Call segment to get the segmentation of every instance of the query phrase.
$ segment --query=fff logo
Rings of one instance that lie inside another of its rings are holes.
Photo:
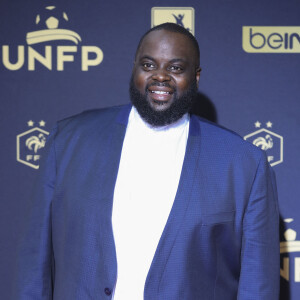
[[[280,253],[282,261],[282,267],[280,270],[280,275],[289,282],[291,279],[291,274],[293,269],[294,273],[294,279],[293,277],[294,282],[300,282],[300,241],[296,240],[297,234],[295,230],[288,228],[284,233],[285,241],[280,242]],[[285,223],[290,223],[294,220],[290,218],[291,219],[284,219]]]
[[[35,169],[39,169],[39,161],[41,157],[40,150],[45,147],[47,137],[50,133],[41,128],[45,126],[45,123],[42,119],[39,123],[39,127],[33,127],[35,123],[31,120],[27,122],[28,126],[32,128],[24,132],[17,135],[17,161]]]
[[[264,128],[260,128],[262,124],[258,120],[254,125],[259,129],[245,136],[244,135],[244,139],[250,142],[261,149],[266,151],[270,165],[274,166],[282,162],[283,162],[283,137],[276,133],[272,132],[269,128],[272,128],[273,124],[270,121],[266,123],[268,129]]]

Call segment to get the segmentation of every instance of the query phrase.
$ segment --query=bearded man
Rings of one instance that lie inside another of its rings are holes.
[[[31,213],[21,245],[14,299],[46,299],[81,300],[90,299],[139,300],[214,300],[273,300],[278,298],[279,278],[279,255],[278,214],[275,181],[264,152],[244,140],[236,134],[199,118],[189,113],[197,94],[200,73],[198,44],[195,38],[181,26],[166,23],[150,29],[142,38],[137,49],[130,85],[131,105],[122,106],[86,112],[59,122],[51,134],[33,199]]]

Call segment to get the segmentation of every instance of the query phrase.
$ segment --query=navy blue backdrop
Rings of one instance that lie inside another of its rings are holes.
[[[300,173],[299,149],[300,109],[299,99],[300,91],[300,2],[295,0],[284,1],[192,0],[188,1],[170,0],[127,1],[79,0],[46,1],[42,0],[1,0],[0,5],[0,83],[1,87],[0,126],[1,143],[0,152],[1,165],[0,172],[0,295],[1,299],[9,299],[17,241],[24,217],[24,212],[38,169],[40,157],[39,152],[45,145],[49,131],[56,121],[87,109],[117,105],[129,102],[128,87],[134,54],[140,36],[153,25],[167,21],[176,22],[191,30],[199,41],[201,52],[201,66],[203,70],[201,75],[198,111],[214,121],[237,132],[246,139],[267,151],[269,160],[277,175],[281,224],[281,299],[300,299],[300,237],[296,235],[300,230],[300,205],[298,201]]]

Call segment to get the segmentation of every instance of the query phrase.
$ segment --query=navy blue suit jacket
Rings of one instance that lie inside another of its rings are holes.
[[[234,300],[278,300],[279,278],[279,256],[278,213],[275,182],[264,152],[230,131],[221,128],[192,115],[186,151],[179,185],[174,203],[154,256],[145,284],[144,300]],[[86,112],[59,122],[49,138],[36,189],[32,199],[30,216],[21,245],[13,299],[49,299],[62,300],[111,299],[117,276],[117,265],[111,220],[114,189],[130,107],[124,106]],[[132,290],[136,284],[132,282]]]

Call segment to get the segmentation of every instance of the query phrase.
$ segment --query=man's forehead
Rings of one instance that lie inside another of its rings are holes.
[[[159,30],[156,30],[148,33],[143,39],[137,52],[137,58],[143,56],[147,53],[153,51],[161,53],[162,52],[176,52],[184,54],[195,54],[195,50],[191,41],[188,37],[181,33],[168,31],[163,29]]]

